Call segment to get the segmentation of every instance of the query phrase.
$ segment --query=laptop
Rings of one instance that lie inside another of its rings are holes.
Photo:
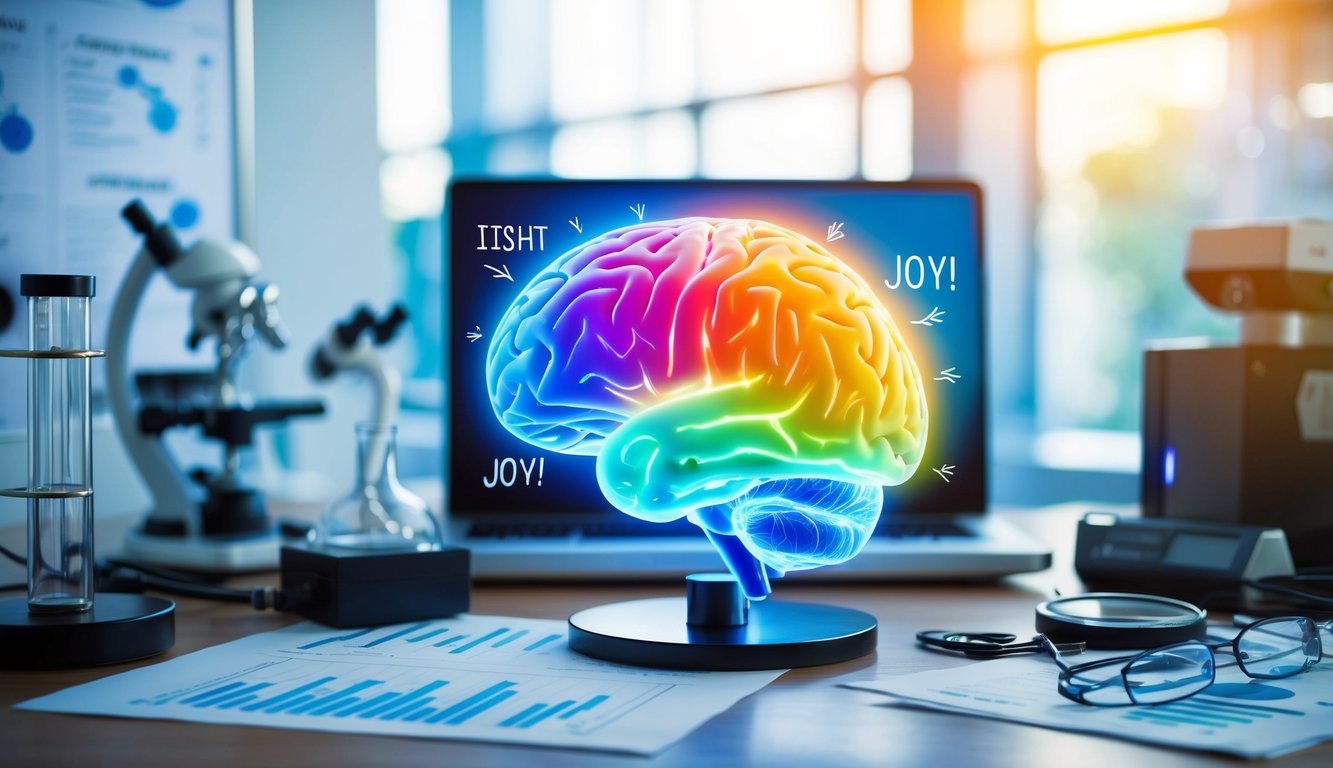
[[[1049,567],[1049,548],[987,514],[984,272],[981,192],[967,182],[458,180],[449,188],[446,339],[445,516],[450,542],[471,549],[474,576],[486,580],[671,579],[724,568],[738,557],[774,565],[790,579],[884,580],[981,579]]]

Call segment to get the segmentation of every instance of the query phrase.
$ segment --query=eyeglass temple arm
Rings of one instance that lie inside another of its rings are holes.
[[[1071,668],[1062,657],[1065,652],[1081,653],[1087,648],[1084,642],[1057,644],[1044,634],[1037,634],[1033,639],[1045,649],[1062,671],[1069,672]]]

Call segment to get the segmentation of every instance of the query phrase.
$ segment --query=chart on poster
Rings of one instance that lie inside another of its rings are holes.
[[[18,276],[25,272],[92,274],[107,308],[92,318],[95,347],[102,347],[111,299],[140,244],[118,213],[133,198],[141,198],[160,219],[171,224],[187,247],[200,237],[235,239],[237,232],[236,90],[234,73],[232,4],[226,0],[157,1],[141,0],[0,0],[0,266],[0,292],[19,305]],[[155,280],[140,314],[133,355],[137,364],[176,367],[195,360],[185,349],[189,296]],[[22,402],[10,397],[0,402],[0,433],[23,428]],[[27,342],[22,323],[0,324],[0,348],[22,348]],[[0,369],[0,386],[22,388],[22,366]],[[100,388],[100,373],[94,373],[94,389]]]

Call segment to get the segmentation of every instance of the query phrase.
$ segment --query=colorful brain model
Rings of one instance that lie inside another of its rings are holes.
[[[688,515],[714,538],[735,536],[756,559],[778,573],[846,561],[861,549],[878,520],[884,486],[901,484],[915,472],[924,450],[928,420],[920,373],[890,314],[861,277],[823,248],[796,232],[759,220],[687,218],[634,225],[607,233],[560,256],[528,284],[502,317],[487,353],[488,390],[495,415],[511,433],[536,446],[563,453],[595,455],[598,485],[611,504],[631,516],[662,523]]]

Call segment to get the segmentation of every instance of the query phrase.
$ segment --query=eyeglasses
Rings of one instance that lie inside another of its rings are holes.
[[[1321,624],[1307,617],[1288,616],[1263,619],[1245,626],[1230,642],[1212,644],[1196,640],[1181,642],[1145,651],[1136,655],[1070,665],[1062,657],[1062,650],[1046,636],[1040,634],[1037,639],[1060,667],[1058,690],[1062,696],[1084,705],[1101,706],[1152,705],[1180,700],[1203,691],[1214,682],[1217,665],[1215,651],[1230,650],[1244,675],[1259,679],[1278,679],[1290,677],[1308,670],[1323,658],[1320,631],[1333,631],[1333,620]]]

